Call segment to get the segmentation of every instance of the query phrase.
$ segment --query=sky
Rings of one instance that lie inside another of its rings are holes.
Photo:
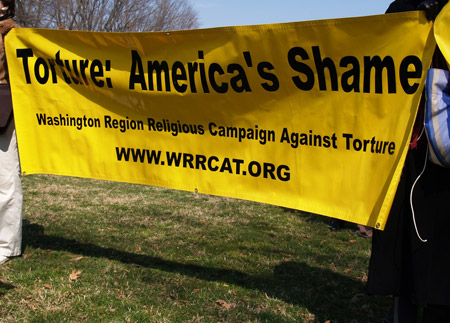
[[[363,16],[380,14],[384,13],[389,5],[394,0],[345,0],[341,1],[335,0],[191,0],[191,3],[198,14],[200,22],[200,28],[207,28],[229,26],[278,23],[300,21],[324,19]]]

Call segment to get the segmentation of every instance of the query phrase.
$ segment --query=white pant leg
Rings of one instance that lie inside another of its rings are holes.
[[[20,177],[20,167],[15,130],[14,121],[12,121],[5,133],[0,135],[0,255],[7,256],[17,256],[21,254],[22,228],[22,189]]]

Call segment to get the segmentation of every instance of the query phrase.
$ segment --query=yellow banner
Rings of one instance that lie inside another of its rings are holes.
[[[436,40],[438,46],[441,51],[447,62],[450,62],[450,37],[449,33],[450,23],[450,4],[444,5],[444,7],[436,18],[434,26],[434,33]]]
[[[7,56],[10,72],[19,149],[23,173],[45,173],[139,183],[268,203],[338,218],[383,229],[397,187],[426,73],[435,45],[431,32],[432,24],[419,12],[366,17],[282,24],[154,33],[103,33],[32,29],[14,29],[7,37]]]

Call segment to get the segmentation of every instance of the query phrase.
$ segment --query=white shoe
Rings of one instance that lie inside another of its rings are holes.
[[[0,255],[0,265],[1,265],[7,262],[7,260],[8,262],[10,258],[6,256]]]

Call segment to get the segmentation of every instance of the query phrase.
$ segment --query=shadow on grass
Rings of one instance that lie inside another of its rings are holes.
[[[283,210],[286,212],[294,215],[301,218],[310,223],[320,223],[327,227],[328,227],[333,219],[333,218],[312,213],[283,207]]]
[[[0,281],[0,297],[6,294],[8,290],[11,290],[15,288],[15,286],[13,285],[7,284]]]
[[[293,209],[285,208],[283,208],[284,211],[295,215],[303,219],[308,223],[316,223],[323,224],[324,227],[329,227],[335,219],[335,218],[325,216],[317,214],[302,211]],[[356,224],[351,222],[348,222],[344,220],[337,220],[340,221],[340,226],[339,230],[345,229],[349,229],[356,230],[357,228]]]
[[[64,251],[89,257],[102,257],[132,265],[185,275],[208,281],[218,281],[240,286],[244,288],[257,290],[271,297],[304,307],[314,314],[319,321],[323,322],[331,317],[335,318],[340,322],[354,316],[363,315],[358,299],[364,296],[364,283],[326,269],[312,267],[304,263],[294,262],[284,262],[275,267],[272,277],[265,277],[253,276],[236,270],[220,268],[212,268],[191,264],[186,264],[151,256],[131,253],[110,248],[106,248],[91,244],[81,243],[75,240],[45,234],[41,225],[27,223],[23,228],[23,245],[35,248],[58,251]]]

